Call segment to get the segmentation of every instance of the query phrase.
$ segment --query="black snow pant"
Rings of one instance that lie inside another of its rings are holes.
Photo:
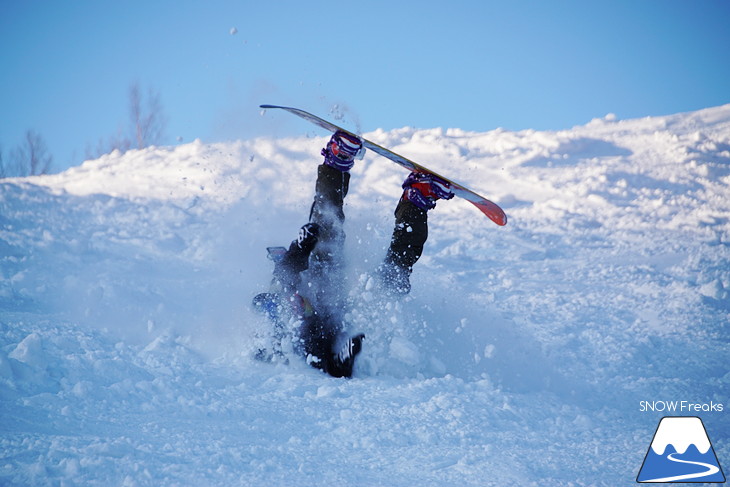
[[[428,237],[428,231],[427,212],[405,199],[401,199],[395,211],[395,226],[389,248],[386,255],[386,261],[391,263],[406,271],[410,274],[414,265],[419,259],[422,254],[425,243]]]
[[[316,306],[320,313],[334,320],[341,320],[345,299],[344,251],[345,233],[343,227],[345,218],[343,206],[349,187],[350,174],[323,164],[318,167],[318,175],[315,187],[315,194],[310,213],[310,222],[318,224],[320,228],[319,239],[310,259],[311,267],[310,273],[315,293]]]
[[[390,244],[383,263],[379,269],[380,276],[386,286],[391,290],[399,294],[407,294],[410,290],[410,276],[414,265],[421,257],[425,243],[428,237],[428,220],[427,211],[422,209],[405,199],[401,199],[395,210],[395,225]]]
[[[344,199],[348,192],[350,175],[323,164],[318,167],[318,176],[315,188],[315,196],[310,215],[310,222],[317,223],[320,227],[320,239],[312,255],[312,271],[317,289],[317,303],[324,313],[340,316],[344,301],[343,255],[345,238],[343,227],[345,217],[343,209]],[[421,257],[425,243],[428,237],[428,221],[427,212],[405,199],[400,199],[395,211],[395,225],[390,243],[380,272],[392,284],[401,287],[400,291],[407,293],[410,289],[409,279],[413,266]]]

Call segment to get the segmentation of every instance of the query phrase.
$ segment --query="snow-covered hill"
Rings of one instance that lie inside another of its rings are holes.
[[[353,380],[331,379],[297,361],[287,366],[258,363],[250,355],[267,324],[249,309],[250,298],[267,287],[272,265],[265,258],[265,246],[287,244],[307,217],[324,136],[187,145],[111,154],[56,175],[0,181],[0,484],[5,485],[489,485],[628,485],[633,483],[662,412],[646,412],[640,401],[683,401],[724,406],[722,411],[683,411],[702,417],[721,463],[730,464],[730,109],[730,105],[671,116],[622,121],[609,116],[570,130],[472,133],[457,129],[375,131],[364,136],[464,183],[504,206],[511,222],[499,228],[465,201],[440,202],[430,216],[430,238],[414,273],[412,294],[401,302],[374,303],[364,283],[388,244],[404,170],[371,153],[355,165],[346,207],[350,288],[356,307],[347,315],[351,327],[368,335]]]

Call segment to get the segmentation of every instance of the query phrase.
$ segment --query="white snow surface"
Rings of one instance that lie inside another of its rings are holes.
[[[622,121],[611,115],[571,129],[554,132],[402,128],[363,136],[466,184],[503,206],[510,218],[507,227],[497,227],[466,201],[443,201],[429,214],[430,232],[424,255],[414,270],[412,294],[398,301],[378,298],[367,278],[382,257],[392,232],[394,207],[406,172],[371,152],[355,166],[346,203],[348,286],[352,299],[346,325],[367,336],[353,379],[332,379],[294,358],[288,365],[257,362],[252,353],[269,325],[250,309],[251,297],[267,288],[272,268],[264,247],[289,244],[307,218],[326,134],[306,128],[311,137],[258,139],[216,144],[195,143],[110,154],[55,175],[0,181],[0,485],[243,486],[381,485],[534,486],[632,485],[663,412],[641,412],[640,400],[723,404],[725,410],[689,414],[702,416],[720,462],[730,463],[730,329],[730,105],[670,116]]]

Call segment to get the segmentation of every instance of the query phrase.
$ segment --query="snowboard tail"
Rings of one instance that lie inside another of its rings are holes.
[[[409,170],[430,174],[447,181],[455,195],[469,201],[496,224],[502,226],[507,225],[507,216],[500,206],[463,185],[439,174],[386,148],[367,140],[356,134],[308,112],[296,108],[274,105],[259,105],[264,109],[282,109],[300,117],[330,132],[341,130],[361,139],[364,147],[392,161]]]

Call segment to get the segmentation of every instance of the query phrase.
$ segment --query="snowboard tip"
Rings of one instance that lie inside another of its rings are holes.
[[[473,204],[484,214],[491,220],[495,223],[500,226],[505,226],[508,221],[507,217],[501,207],[494,203],[488,200],[483,200],[476,202],[472,201]]]

